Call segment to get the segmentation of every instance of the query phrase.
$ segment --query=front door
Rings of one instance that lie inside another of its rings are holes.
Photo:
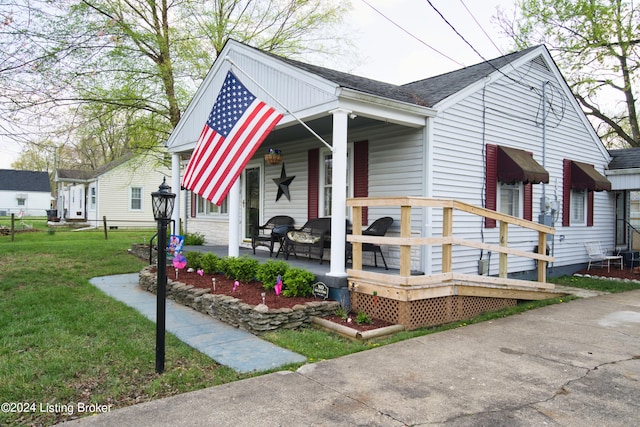
[[[242,232],[242,239],[251,239],[251,225],[260,225],[262,220],[261,215],[262,174],[262,165],[256,162],[248,164],[243,173],[243,182],[242,195],[243,199],[242,204],[243,208],[242,219],[243,217]]]

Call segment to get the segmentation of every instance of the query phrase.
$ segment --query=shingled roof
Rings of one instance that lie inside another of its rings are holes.
[[[56,181],[69,181],[78,182],[87,181],[97,177],[112,169],[113,169],[131,159],[134,155],[134,153],[129,152],[114,160],[93,170],[63,169],[56,169]]]
[[[640,148],[631,148],[627,149],[623,149],[609,150],[609,154],[613,157],[609,165],[609,170],[622,169],[635,169],[640,168]]]
[[[0,191],[11,191],[34,192],[43,192],[50,193],[50,184],[48,172],[43,172],[19,170],[0,169]]]
[[[540,46],[536,46],[527,49],[447,73],[402,85],[396,85],[362,77],[290,59],[267,53],[272,56],[295,67],[317,75],[335,83],[342,87],[369,94],[409,103],[430,107],[491,74]]]

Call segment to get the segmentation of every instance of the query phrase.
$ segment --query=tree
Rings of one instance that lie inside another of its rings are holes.
[[[328,51],[328,44],[337,42],[331,27],[339,22],[346,6],[336,1],[316,0],[131,0],[73,0],[53,2],[46,0],[5,0],[0,12],[0,113],[22,124],[24,141],[58,139],[57,144],[83,145],[87,154],[105,147],[95,133],[119,128],[121,148],[112,147],[117,153],[123,147],[129,149],[149,149],[159,145],[177,124],[192,95],[226,41],[231,37],[268,51],[286,56],[295,56],[307,52]],[[93,141],[97,146],[89,147]]]
[[[629,1],[619,0],[518,0],[519,16],[509,20],[503,13],[499,18],[502,29],[514,39],[518,49],[538,44],[546,44],[562,70],[573,93],[587,115],[591,117],[598,133],[607,145],[640,147],[640,125],[638,121],[636,92],[640,62],[638,47],[640,40],[640,7]]]

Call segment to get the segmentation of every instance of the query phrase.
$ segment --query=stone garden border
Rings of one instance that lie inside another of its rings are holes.
[[[244,303],[239,299],[226,295],[210,294],[208,290],[194,287],[168,278],[166,294],[168,298],[228,324],[248,331],[257,335],[280,329],[295,329],[312,324],[314,317],[332,316],[341,305],[335,301],[314,301],[296,305],[292,308],[271,309],[262,304],[255,306]],[[155,294],[157,290],[157,279],[156,274],[151,272],[153,266],[147,266],[139,274],[139,286],[143,289]]]

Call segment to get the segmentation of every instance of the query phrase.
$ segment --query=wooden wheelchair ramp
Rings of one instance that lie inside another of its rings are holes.
[[[352,207],[353,234],[346,237],[353,247],[353,268],[347,271],[352,310],[364,312],[372,316],[413,329],[467,319],[481,313],[516,305],[518,300],[537,300],[554,298],[565,294],[554,290],[554,285],[546,282],[546,265],[555,259],[545,253],[547,234],[556,234],[553,228],[454,200],[407,197],[390,198],[356,198],[347,200],[347,206]],[[452,248],[458,245],[499,253],[499,273],[496,277],[453,272],[455,261]],[[396,207],[400,209],[400,237],[374,236],[362,236],[362,208],[374,206]],[[459,211],[466,215],[480,216],[494,220],[499,224],[499,245],[455,237],[453,211]],[[400,246],[400,265],[399,274],[389,274],[362,270],[362,243]],[[410,275],[412,246],[441,245],[441,273],[426,275]],[[411,208],[442,209],[442,231],[436,235],[412,237],[411,222]],[[517,280],[508,278],[508,257],[523,257],[536,260],[538,281]],[[538,252],[530,252],[520,249],[509,247],[509,226],[521,227],[537,234]]]

